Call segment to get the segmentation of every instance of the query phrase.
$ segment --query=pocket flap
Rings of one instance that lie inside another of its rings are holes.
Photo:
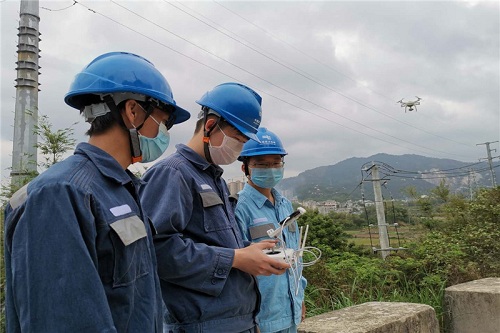
[[[205,208],[217,205],[221,205],[224,203],[223,202],[219,196],[219,195],[212,191],[208,192],[201,192],[200,194],[202,201],[204,209]]]
[[[127,246],[140,239],[147,236],[147,234],[144,223],[138,216],[134,215],[117,221],[109,225],[116,232],[121,240],[125,246]]]
[[[250,227],[249,228],[250,236],[252,240],[257,239],[263,237],[269,237],[267,233],[268,230],[273,229],[274,229],[274,224],[272,223],[266,223],[268,224],[263,224]]]

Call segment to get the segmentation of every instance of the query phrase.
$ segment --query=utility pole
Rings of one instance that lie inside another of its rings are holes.
[[[482,160],[487,159],[489,164],[490,171],[492,180],[492,185],[494,189],[496,186],[496,174],[493,169],[492,163],[492,159],[495,158],[500,157],[498,156],[492,157],[491,155],[491,151],[495,151],[496,153],[496,149],[490,149],[490,144],[499,142],[500,141],[496,141],[492,142],[488,142],[477,144],[478,145],[486,145],[487,153],[488,157],[486,158],[481,158],[478,160]]]
[[[381,252],[381,255],[384,260],[389,254],[390,248],[388,235],[387,224],[385,219],[385,215],[384,206],[381,187],[381,180],[379,175],[378,166],[373,163],[372,167],[370,167],[367,171],[371,169],[372,171],[372,178],[371,180],[373,185],[375,204],[377,219],[379,237],[380,247],[379,251]]]
[[[37,136],[35,133],[35,127],[38,122],[38,100],[39,84],[38,79],[40,66],[39,65],[39,43],[40,39],[39,26],[39,0],[21,0],[20,5],[20,21],[18,31],[18,60],[16,63],[17,76],[16,81],[16,96],[13,143],[11,178],[11,183],[17,186],[21,185],[24,179],[28,176],[37,172]]]
[[[474,173],[472,168],[469,168],[468,177],[468,183],[470,199],[471,201],[473,198],[473,187],[472,189],[474,182],[475,184],[475,178]]]

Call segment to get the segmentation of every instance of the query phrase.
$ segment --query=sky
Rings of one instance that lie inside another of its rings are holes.
[[[379,153],[396,155],[411,154],[469,162],[487,157],[485,142],[491,142],[492,156],[500,154],[500,113],[500,10],[498,1],[326,1],[322,2],[270,1],[116,1],[63,0],[59,1],[39,1],[41,39],[39,114],[48,116],[55,129],[73,126],[76,141],[88,141],[84,134],[88,127],[78,112],[65,104],[63,99],[75,75],[98,55],[113,51],[125,51],[138,54],[151,61],[167,78],[177,104],[191,112],[191,119],[171,128],[171,144],[164,156],[174,153],[176,143],[186,143],[192,136],[200,107],[195,101],[218,84],[226,82],[240,82],[252,88],[262,96],[263,125],[280,137],[287,151],[285,177],[293,177],[306,170],[337,163],[352,157],[367,157]],[[0,0],[1,54],[1,124],[1,181],[7,180],[12,162],[12,143],[16,91],[14,85],[20,1]],[[242,180],[240,163],[224,166],[226,180]],[[414,101],[417,95],[421,100],[417,110],[407,112],[397,101]],[[143,170],[143,166],[133,165],[132,170]]]

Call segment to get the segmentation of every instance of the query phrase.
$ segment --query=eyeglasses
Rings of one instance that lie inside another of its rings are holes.
[[[175,114],[171,113],[168,119],[164,121],[164,124],[168,131],[174,125],[176,117]]]
[[[281,161],[282,162],[266,163],[255,163],[249,164],[250,167],[255,168],[261,169],[268,168],[281,168],[284,166],[285,162]]]
[[[243,142],[246,143],[244,142],[248,141],[248,137],[245,135],[238,129],[226,120],[222,118],[221,119],[220,123],[224,124],[223,128],[224,127],[228,127],[232,129],[232,130],[236,132],[235,136],[239,137],[240,138],[244,138]],[[222,128],[218,125],[220,130],[222,131]],[[243,140],[236,138],[240,141],[242,141]]]
[[[164,121],[164,124],[168,131],[169,130],[170,130],[174,124],[176,119],[175,112],[175,108],[172,106],[161,102],[155,99],[150,99],[149,102],[150,103],[155,107],[168,114],[169,114],[169,118],[168,119]]]
[[[175,112],[174,114],[175,109],[171,106],[163,103],[161,103],[155,100],[151,100],[148,104],[148,102],[140,102],[138,101],[139,106],[147,113],[146,109],[149,109],[150,106],[154,107],[152,108],[157,108],[166,113],[169,114],[169,118],[163,122],[168,131],[169,130],[173,127],[176,119]],[[153,109],[151,109],[151,113],[152,113]],[[156,119],[153,118],[157,123]],[[151,114],[150,115],[151,118]]]

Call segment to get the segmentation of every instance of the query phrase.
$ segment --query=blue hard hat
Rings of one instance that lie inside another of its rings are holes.
[[[131,53],[123,52],[111,52],[99,56],[87,65],[81,72],[76,75],[70,87],[69,92],[65,95],[64,99],[67,104],[72,107],[80,110],[88,104],[85,95],[103,95],[110,94],[117,105],[122,101],[128,99],[143,99],[146,101],[151,99],[174,107],[175,123],[180,123],[190,119],[190,113],[176,105],[170,86],[166,79],[155,67],[151,62],[140,56]]]
[[[247,141],[244,145],[241,153],[238,160],[242,161],[246,157],[265,155],[279,155],[283,156],[288,155],[284,148],[281,141],[278,136],[274,133],[268,130],[264,127],[260,127],[256,135],[259,139],[260,143],[253,141]]]
[[[236,128],[247,137],[258,142],[256,134],[262,118],[262,111],[261,107],[262,99],[254,90],[244,85],[236,83],[225,83],[217,86],[203,95],[200,99],[195,102],[214,111],[229,123]]]

